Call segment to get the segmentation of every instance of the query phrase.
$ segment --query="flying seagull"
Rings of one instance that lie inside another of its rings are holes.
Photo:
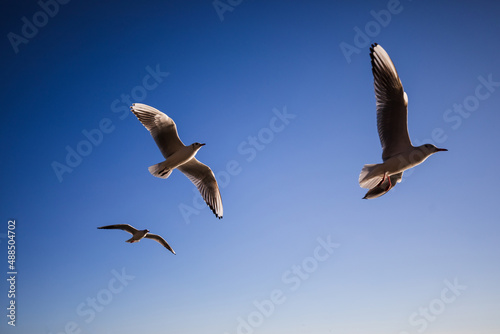
[[[379,136],[383,151],[382,155],[383,163],[377,164],[365,164],[359,176],[360,187],[369,189],[364,199],[376,198],[383,195],[400,182],[404,171],[422,163],[431,155],[440,151],[447,151],[446,149],[438,148],[431,144],[427,144],[416,147],[412,145],[408,134],[407,121],[407,110],[408,98],[405,92],[395,67],[386,51],[379,45],[375,43],[370,47],[370,53],[376,98],[377,118],[377,125]]]
[[[115,225],[110,225],[106,226],[98,227],[98,229],[118,229],[123,230],[133,235],[130,239],[126,240],[126,242],[133,243],[139,242],[141,239],[146,238],[152,239],[157,241],[174,254],[176,254],[172,248],[161,236],[154,234],[150,234],[148,229],[142,230],[138,230],[130,225],[128,224],[117,224]]]
[[[199,149],[205,145],[197,142],[185,147],[178,135],[176,125],[172,119],[165,114],[150,106],[143,104],[136,103],[131,106],[131,110],[151,134],[160,150],[166,160],[160,163],[153,165],[148,168],[152,175],[164,179],[168,178],[174,169],[176,168],[186,175],[197,188],[205,201],[217,218],[221,219],[223,216],[223,207],[219,188],[214,174],[210,168],[196,159],[195,156]]]

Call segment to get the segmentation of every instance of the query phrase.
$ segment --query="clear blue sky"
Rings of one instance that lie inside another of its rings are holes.
[[[5,333],[214,333],[302,334],[306,333],[499,334],[500,272],[500,219],[498,211],[500,122],[500,4],[493,1],[458,2],[406,1],[337,2],[325,1],[219,1],[217,10],[211,1],[61,1],[41,0],[46,12],[36,1],[6,1],[2,2],[1,85],[2,103],[0,265],[0,332]],[[430,142],[450,150],[430,157],[384,197],[366,201],[357,179],[363,164],[381,162],[381,150],[375,123],[375,101],[368,43],[379,42],[392,57],[409,97],[409,132],[414,143]],[[147,167],[163,160],[149,133],[127,109],[130,101],[150,104],[174,118],[184,143],[205,142],[197,157],[218,175],[224,206],[224,217],[220,222],[200,200],[189,180],[176,170],[166,181],[150,176]],[[16,329],[7,324],[7,220],[16,219]],[[125,223],[163,235],[177,252],[176,257],[151,240],[127,245],[128,233],[96,229],[100,225]]]

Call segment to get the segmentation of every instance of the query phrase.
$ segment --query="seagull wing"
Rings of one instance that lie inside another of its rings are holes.
[[[406,150],[412,146],[408,133],[407,122],[407,106],[408,100],[395,67],[386,51],[379,44],[373,44],[370,49],[370,53],[376,98],[377,118],[377,123],[378,131],[383,151],[382,158],[384,161],[394,155]]]
[[[134,235],[138,230],[128,224],[118,224],[114,225],[110,225],[106,226],[98,227],[98,229],[118,229],[123,230]]]
[[[166,158],[184,146],[178,135],[175,122],[165,114],[154,108],[145,104],[135,103],[130,108],[133,113],[151,134],[164,157]]]
[[[166,248],[172,252],[174,254],[176,254],[174,250],[172,248],[166,241],[165,239],[158,235],[149,233],[144,237],[147,238],[155,240],[161,244]]]
[[[223,217],[223,207],[219,188],[214,174],[210,168],[196,159],[197,158],[193,158],[177,168],[188,177],[197,188],[208,205],[216,216],[220,219]]]

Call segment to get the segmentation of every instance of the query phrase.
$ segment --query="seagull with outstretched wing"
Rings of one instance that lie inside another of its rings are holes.
[[[364,166],[359,176],[360,187],[369,189],[364,198],[368,199],[382,196],[402,180],[403,172],[423,162],[431,155],[440,151],[447,151],[446,149],[438,148],[431,144],[427,144],[416,147],[412,145],[408,132],[407,121],[407,111],[408,99],[394,65],[386,51],[379,45],[375,43],[370,47],[370,53],[376,98],[377,120],[377,127],[383,152],[382,155],[383,163],[377,164],[368,164]]]
[[[140,230],[137,229],[128,224],[118,224],[114,225],[110,225],[99,227],[97,229],[118,229],[123,230],[131,234],[132,234],[132,238],[125,241],[129,243],[134,243],[138,242],[144,238],[148,238],[154,240],[158,242],[174,254],[176,254],[172,247],[167,243],[165,239],[158,235],[149,233],[150,232],[148,229]]]
[[[219,188],[214,174],[210,168],[196,159],[195,156],[199,149],[205,145],[197,142],[185,147],[178,135],[176,125],[172,119],[165,114],[154,108],[144,104],[136,103],[131,106],[131,110],[139,120],[151,134],[160,150],[166,160],[162,162],[149,167],[150,174],[160,178],[168,178],[174,169],[176,168],[186,175],[197,188],[205,201],[217,218],[221,219],[223,216],[223,206]]]

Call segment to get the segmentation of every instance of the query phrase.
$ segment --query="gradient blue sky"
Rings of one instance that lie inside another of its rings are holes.
[[[0,254],[4,279],[7,271],[6,231],[9,218],[17,220],[17,327],[7,326],[7,280],[0,282],[1,333],[288,333],[499,334],[500,274],[499,156],[500,86],[478,88],[482,79],[500,82],[500,3],[492,1],[401,1],[398,7],[391,1],[332,2],[328,1],[243,1],[219,17],[211,1],[69,1],[45,22],[36,1],[6,1],[2,2],[1,85],[2,102]],[[372,29],[369,41],[381,44],[393,59],[409,98],[409,133],[415,144],[430,140],[433,134],[449,152],[432,156],[383,197],[368,201],[362,200],[365,191],[358,186],[358,175],[363,164],[381,162],[381,151],[375,124],[375,102],[368,46],[355,39],[356,27],[364,31],[367,24]],[[153,140],[121,99],[130,94],[174,118],[183,142],[207,142],[196,156],[218,174],[224,206],[224,218],[219,222],[206,206],[199,210],[192,204],[199,199],[191,182],[178,171],[165,181],[150,176],[147,167],[163,159]],[[98,226],[124,222],[163,235],[177,252],[176,257],[151,240],[128,245],[126,232],[96,230]],[[108,130],[86,156],[59,180],[53,168],[54,161],[66,165],[67,148],[89,150],[84,133],[104,124]],[[42,26],[15,49],[9,41],[9,33],[21,35],[25,18],[32,23],[34,14]],[[268,315],[259,318],[256,303],[281,293]],[[381,27],[370,13],[389,8],[399,12]],[[322,252],[318,262],[318,238],[340,244],[331,254]],[[348,62],[339,45],[359,46]],[[179,208],[189,206],[199,211],[185,220]],[[285,110],[293,117],[286,124],[273,119]],[[156,83],[146,75],[157,67],[162,74]],[[465,103],[472,112],[457,113],[453,106]],[[118,284],[116,271],[135,278]],[[259,324],[258,328],[241,328],[241,319]],[[455,296],[445,282],[462,286]],[[306,266],[311,273],[299,274],[295,266]],[[253,148],[250,137],[259,137],[259,149]],[[95,312],[88,303],[94,298],[98,304]],[[474,98],[477,89],[484,99]]]

